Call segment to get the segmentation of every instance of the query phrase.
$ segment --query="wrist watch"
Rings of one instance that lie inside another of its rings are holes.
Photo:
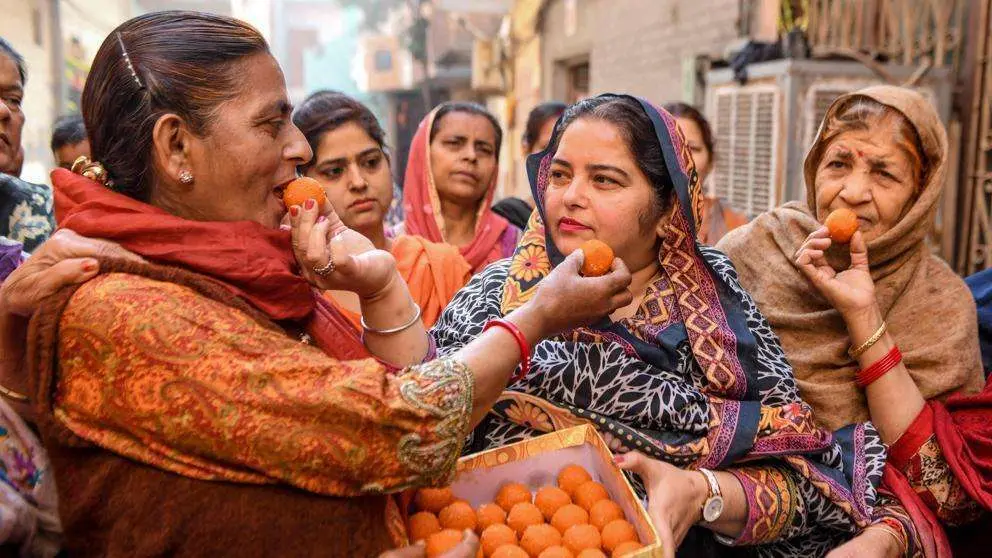
[[[702,517],[704,522],[711,523],[717,520],[722,514],[724,510],[724,501],[721,493],[719,484],[713,472],[707,469],[699,468],[698,471],[705,477],[709,487],[708,497],[704,502],[702,509]]]

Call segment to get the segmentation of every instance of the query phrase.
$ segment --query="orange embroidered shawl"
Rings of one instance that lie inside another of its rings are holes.
[[[464,365],[445,358],[400,370],[392,369],[353,346],[354,330],[337,313],[308,290],[288,288],[275,294],[256,284],[291,287],[295,282],[279,239],[246,223],[202,223],[183,220],[112,192],[87,179],[63,171],[54,174],[58,198],[69,203],[60,211],[83,235],[110,237],[150,260],[166,261],[170,266],[103,260],[99,277],[47,300],[32,318],[28,346],[33,396],[45,440],[59,448],[84,446],[190,479],[256,485],[288,485],[317,494],[350,498],[399,491],[412,486],[446,483],[450,477],[467,431],[472,402],[473,378]],[[115,498],[129,499],[123,484],[101,476],[80,479],[70,459],[54,465],[61,499],[70,500],[80,513],[65,520],[67,533],[93,513],[109,515],[97,523],[103,528],[116,528],[120,515],[107,503]],[[301,344],[273,319],[296,318],[313,336],[319,348]],[[222,260],[210,262],[211,248]],[[62,481],[75,474],[76,484]]]

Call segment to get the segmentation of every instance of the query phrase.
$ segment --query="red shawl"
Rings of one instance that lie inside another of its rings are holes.
[[[293,272],[295,260],[290,247],[289,232],[269,229],[250,221],[226,222],[204,222],[187,220],[170,214],[163,210],[114,192],[94,181],[64,169],[55,169],[51,176],[54,187],[56,216],[59,226],[85,236],[111,240],[157,264],[181,267],[210,277],[275,320],[301,320],[306,330],[327,354],[342,361],[369,357],[354,326],[318,296],[304,279]]]
[[[430,135],[437,108],[422,120],[412,141],[405,173],[403,196],[404,216],[404,233],[423,237],[433,242],[445,242],[445,227],[437,191],[430,166]],[[508,221],[491,211],[491,207],[496,188],[498,172],[494,172],[491,183],[478,211],[475,236],[470,244],[459,248],[475,274],[488,264],[504,257],[500,244],[500,238],[509,225]]]
[[[938,402],[929,402],[934,417],[934,428],[940,446],[950,466],[956,477],[970,496],[988,510],[992,510],[992,382],[989,382],[981,393],[968,396],[956,396],[947,401],[946,407]]]
[[[904,434],[890,448],[889,460],[886,472],[887,485],[897,492],[918,525],[925,524],[936,532],[939,523],[936,517],[913,492],[901,471],[906,469],[911,458],[928,439],[935,434],[939,445],[951,471],[968,495],[987,510],[992,510],[992,382],[988,382],[982,392],[972,395],[958,395],[951,397],[946,403],[930,400]],[[956,543],[973,544],[966,536]],[[991,523],[987,517],[982,522],[986,525]]]

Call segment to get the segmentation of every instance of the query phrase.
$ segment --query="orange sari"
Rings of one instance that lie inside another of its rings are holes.
[[[427,329],[432,327],[457,291],[466,284],[471,277],[471,269],[456,247],[446,244],[432,242],[419,236],[405,235],[394,239],[390,251],[396,259],[398,272],[407,284],[413,299],[422,309],[421,319]],[[360,313],[354,312],[344,307],[332,296],[331,292],[325,292],[324,297],[345,317],[358,329],[362,330]]]

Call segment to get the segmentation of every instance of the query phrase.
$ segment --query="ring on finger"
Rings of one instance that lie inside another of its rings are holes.
[[[324,277],[333,272],[336,266],[336,265],[332,258],[329,257],[328,262],[324,266],[318,267],[315,266],[313,269],[314,273],[319,276]]]

